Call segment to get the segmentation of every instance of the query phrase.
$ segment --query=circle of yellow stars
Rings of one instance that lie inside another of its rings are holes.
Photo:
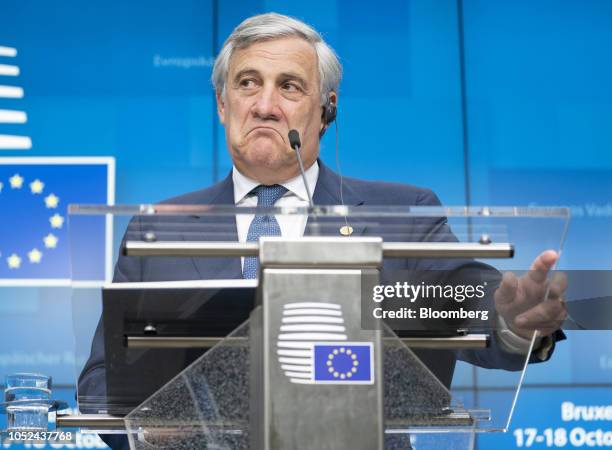
[[[338,348],[329,353],[327,362],[328,370],[333,376],[335,378],[345,379],[350,378],[356,373],[358,369],[359,361],[357,361],[357,355],[353,353],[351,349],[347,349],[343,347]],[[349,371],[343,372],[338,371],[334,368],[333,361],[337,355],[341,355],[339,354],[343,354],[351,358],[352,362],[352,366]]]
[[[48,218],[52,231],[40,239],[46,249],[51,250],[56,248],[59,240],[52,230],[62,229],[65,218],[56,212]],[[43,197],[45,185],[40,179],[36,179],[29,183],[29,188],[32,195],[40,195],[43,199],[46,208],[52,210],[57,209],[60,199],[53,193]],[[14,252],[5,258],[8,265],[9,269],[20,269],[23,259],[19,254]],[[25,179],[18,173],[15,174],[9,178],[9,188],[15,190],[19,190],[24,187]],[[27,257],[30,264],[40,264],[43,257],[43,252],[36,247],[27,252]],[[4,188],[4,184],[0,181],[0,194]]]

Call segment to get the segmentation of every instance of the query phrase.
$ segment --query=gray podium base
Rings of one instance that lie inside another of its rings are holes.
[[[251,354],[249,340],[250,324],[248,320],[229,336],[198,359],[138,407],[125,418],[131,449],[166,448],[176,450],[190,449],[245,450],[250,448],[250,417],[251,389],[250,368]],[[389,330],[385,330],[382,355],[383,365],[383,382],[384,449],[408,449],[411,442],[414,449],[473,449],[474,422],[467,411],[451,399],[450,393],[430,372],[404,343]],[[296,440],[293,449],[338,449],[319,441],[316,434],[306,440]],[[342,431],[351,433],[350,422],[345,418],[327,417],[327,422],[331,428],[342,424],[350,429]],[[295,416],[299,424],[299,405],[294,405],[292,409],[276,413]],[[369,415],[370,411],[348,411],[347,415]],[[321,414],[325,414],[325,408],[322,404]],[[307,386],[314,390],[318,386]]]

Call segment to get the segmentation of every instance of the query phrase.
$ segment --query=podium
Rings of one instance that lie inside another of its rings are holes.
[[[125,434],[132,449],[382,449],[473,448],[477,432],[506,432],[536,340],[535,334],[522,350],[508,348],[503,336],[509,330],[496,312],[493,299],[502,271],[511,270],[520,276],[538,254],[547,249],[560,250],[570,214],[563,208],[488,208],[394,207],[236,208],[228,206],[163,205],[121,206],[71,205],[70,232],[81,237],[94,221],[102,221],[124,240],[115,244],[118,261],[114,283],[106,279],[103,289],[87,278],[88,251],[81,238],[73,246],[73,313],[77,360],[79,415],[57,416],[58,427],[78,426],[91,432]],[[240,242],[235,231],[237,215],[287,216],[305,231],[294,237],[266,237],[257,242]],[[240,280],[241,257],[259,257],[259,279]],[[89,355],[89,343],[104,334],[104,360],[82,364]],[[102,315],[95,339],[83,324],[93,324]],[[142,392],[147,386],[155,388],[143,398],[131,398],[130,393]]]

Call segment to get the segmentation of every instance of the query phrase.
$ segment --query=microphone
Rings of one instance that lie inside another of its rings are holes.
[[[292,128],[288,133],[288,137],[291,148],[295,150],[298,161],[299,167],[308,198],[309,202],[309,205],[312,209],[313,205],[312,198],[306,177],[300,152],[301,144],[300,136],[298,131]]]
[[[289,143],[290,141],[290,146],[297,151],[298,151],[301,146],[301,143],[298,130],[292,129],[288,132]]]

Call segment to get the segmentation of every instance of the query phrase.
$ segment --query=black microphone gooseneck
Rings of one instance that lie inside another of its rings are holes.
[[[300,152],[301,144],[300,136],[298,131],[292,128],[288,133],[289,142],[291,147],[295,150],[298,161],[299,167],[308,198],[310,208],[314,207],[311,194],[307,181]]]

